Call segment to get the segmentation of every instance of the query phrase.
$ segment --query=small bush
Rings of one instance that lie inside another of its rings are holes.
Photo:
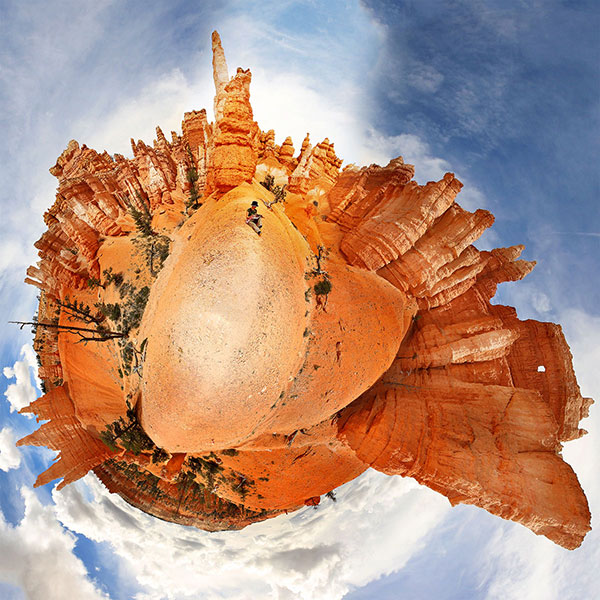
[[[122,285],[124,277],[122,273],[114,273],[111,268],[103,270],[103,272],[105,279],[105,285],[114,284],[117,289]]]
[[[264,180],[261,183],[260,181],[261,185],[274,194],[275,198],[274,202],[284,202],[286,197],[285,185],[281,186],[276,186],[274,177],[271,175],[266,175]]]
[[[160,463],[165,462],[169,459],[169,455],[165,450],[161,448],[155,447],[155,448],[152,454],[152,462],[156,464],[156,463]]]
[[[228,456],[235,456],[239,454],[239,451],[235,449],[231,448],[229,449],[225,449],[221,451],[222,454]]]
[[[187,152],[191,166],[187,169],[186,176],[187,180],[190,185],[189,193],[189,197],[186,203],[186,214],[190,209],[195,210],[201,206],[199,191],[197,186],[197,182],[199,179],[199,174],[195,166],[195,159],[189,145],[187,145]]]
[[[147,199],[143,198],[139,192],[136,192],[140,208],[129,202],[129,210],[135,224],[136,230],[138,235],[133,240],[134,244],[139,247],[144,254],[152,276],[155,277],[161,269],[170,251],[170,239],[166,236],[154,231],[152,227],[152,214]]]
[[[274,177],[270,174],[265,176],[265,179],[260,184],[268,190],[271,192],[274,186]]]
[[[196,168],[192,167],[187,170],[186,176],[188,181],[190,185],[189,193],[189,197],[186,203],[186,210],[192,209],[194,210],[200,207],[199,198],[199,194],[197,186],[197,182],[199,178]]]
[[[110,424],[106,425],[105,429],[100,435],[103,442],[114,451],[118,450],[117,439],[120,446],[137,455],[144,451],[154,450],[156,447],[152,441],[143,430],[139,422],[134,408],[128,402],[127,407],[126,418],[122,417]]]
[[[327,278],[319,281],[315,284],[313,288],[315,293],[315,295],[319,296],[323,295],[327,295],[331,292],[332,286],[331,282]]]
[[[114,322],[118,321],[121,316],[121,309],[119,303],[110,304],[112,303],[107,304],[103,303],[97,305],[97,306],[102,314]]]

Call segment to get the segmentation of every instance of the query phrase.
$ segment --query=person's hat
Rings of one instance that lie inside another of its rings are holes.
[[[251,206],[259,206],[259,205],[257,201],[253,201],[251,204]]]

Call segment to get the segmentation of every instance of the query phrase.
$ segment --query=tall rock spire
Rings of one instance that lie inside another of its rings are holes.
[[[224,193],[244,182],[250,182],[254,175],[258,158],[254,140],[258,135],[258,127],[253,118],[249,89],[251,78],[251,71],[238,68],[235,76],[229,79],[227,66],[219,34],[215,30],[212,35],[213,63],[213,74],[216,93],[214,103],[215,120],[214,133],[214,150],[211,156],[207,191],[216,191],[220,194]]]
[[[225,87],[229,81],[228,68],[219,33],[215,30],[212,34],[212,46],[213,58],[212,62],[213,68],[213,76],[215,88],[214,109],[215,119],[218,124],[223,115],[223,107],[225,100]]]

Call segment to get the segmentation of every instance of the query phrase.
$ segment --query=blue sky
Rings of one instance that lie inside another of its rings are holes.
[[[600,255],[599,165],[600,153],[600,7],[597,2],[547,0],[488,2],[482,0],[391,2],[376,1],[148,2],[97,1],[7,2],[0,4],[0,165],[0,309],[2,314],[0,416],[0,551],[0,598],[99,598],[148,600],[165,598],[394,599],[590,598],[600,595],[600,538],[593,530],[579,550],[569,553],[519,527],[471,507],[450,508],[444,498],[411,482],[370,472],[341,489],[339,502],[256,525],[238,533],[209,534],[156,521],[106,493],[92,477],[56,493],[50,484],[33,492],[32,483],[53,455],[44,449],[14,448],[13,441],[35,428],[35,422],[13,411],[36,396],[28,334],[5,323],[33,314],[36,292],[21,283],[27,266],[35,261],[33,243],[43,231],[42,212],[53,203],[55,180],[47,171],[72,137],[97,149],[130,154],[129,137],[152,141],[155,126],[179,131],[183,111],[212,107],[210,31],[219,29],[231,71],[239,65],[253,69],[251,92],[255,117],[263,130],[274,128],[279,142],[291,134],[297,149],[308,130],[314,142],[328,136],[345,162],[381,163],[399,154],[415,165],[420,184],[454,170],[465,184],[458,201],[470,210],[482,206],[494,212],[497,222],[480,244],[486,247],[526,243],[525,258],[539,260],[536,268],[522,283],[502,285],[495,300],[517,306],[520,317],[563,323],[583,393],[600,399],[600,322],[598,266]],[[577,471],[595,516],[600,508],[600,489],[595,464],[600,454],[600,418],[595,407],[584,425],[591,434],[566,446],[564,455]]]

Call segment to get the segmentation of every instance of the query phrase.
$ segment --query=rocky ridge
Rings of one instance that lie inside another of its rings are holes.
[[[590,513],[576,475],[561,457],[562,443],[584,435],[578,424],[592,401],[581,397],[560,325],[519,320],[513,308],[490,304],[498,283],[523,279],[535,264],[519,259],[523,246],[480,251],[473,245],[494,219],[486,210],[466,211],[455,201],[462,185],[450,172],[440,181],[419,185],[413,180],[414,168],[398,157],[385,166],[344,167],[328,139],[312,147],[307,135],[297,156],[289,137],[278,147],[273,131],[262,132],[254,120],[250,100],[251,71],[240,69],[230,79],[219,36],[213,33],[214,123],[203,110],[185,113],[180,135],[172,131],[170,142],[158,127],[153,145],[132,141],[133,158],[97,152],[72,140],[50,171],[58,178],[56,201],[44,216],[48,229],[36,244],[41,261],[28,269],[26,281],[41,289],[34,344],[46,393],[25,410],[48,422],[18,443],[46,446],[59,452],[58,460],[38,478],[37,486],[62,477],[59,488],[93,470],[107,488],[141,509],[160,518],[209,530],[236,528],[309,504],[371,467],[391,475],[409,476],[448,497],[451,503],[470,503],[522,524],[567,548],[578,547],[590,526]],[[260,238],[244,221],[251,200],[258,201],[264,224]],[[275,203],[276,186],[285,186],[285,201]]]

